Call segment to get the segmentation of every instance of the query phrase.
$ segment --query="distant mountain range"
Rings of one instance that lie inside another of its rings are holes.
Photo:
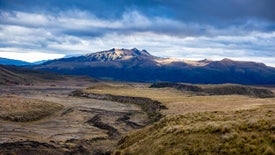
[[[4,65],[8,65],[21,66],[36,65],[38,65],[46,62],[50,60],[43,60],[37,61],[30,63],[32,62],[27,62],[25,61],[12,59],[4,58],[0,57],[0,64]],[[78,56],[80,55],[67,55],[62,58],[68,58]]]
[[[9,65],[20,66],[35,65],[41,64],[46,62],[49,60],[45,60],[37,61],[32,63],[24,61],[12,59],[4,58],[0,57],[0,64],[5,65]]]
[[[262,63],[251,62],[235,61],[228,59],[224,59],[220,61],[203,60],[199,61],[182,60],[169,58],[162,58],[150,55],[146,50],[139,50],[135,48],[133,49],[114,49],[85,55],[76,57],[65,58],[48,61],[42,64],[34,66],[33,69],[43,70],[72,75],[86,75],[98,78],[105,79],[125,81],[142,82],[168,81],[173,82],[200,83],[208,84],[221,83],[257,84],[275,84],[275,68],[267,66]]]
[[[12,65],[19,66],[30,65],[33,63],[26,62],[24,61],[11,59],[3,58],[0,57],[0,64],[5,65]]]

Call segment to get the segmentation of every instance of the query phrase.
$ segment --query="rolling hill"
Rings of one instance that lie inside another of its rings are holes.
[[[5,84],[3,85],[10,84],[24,84],[29,85],[35,82],[43,82],[53,80],[57,80],[64,79],[64,76],[52,73],[40,71],[32,70],[20,67],[14,66],[12,66],[0,65],[0,84]]]
[[[212,84],[227,83],[250,84],[275,84],[275,68],[269,67],[262,63],[238,61],[234,61],[229,59],[224,59],[220,61],[203,60],[199,61],[181,60],[169,58],[162,58],[150,55],[146,50],[139,50],[135,48],[133,49],[114,49],[85,55],[76,57],[65,58],[49,61],[40,65],[37,65],[32,68],[39,70],[43,70],[72,75],[85,75],[103,79],[117,80],[122,81],[145,82],[165,81],[176,82],[195,83]]]
[[[6,68],[1,65],[0,68],[0,84],[12,84],[27,83],[28,80],[19,74],[17,74]]]

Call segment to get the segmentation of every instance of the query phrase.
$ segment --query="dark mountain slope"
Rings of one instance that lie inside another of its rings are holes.
[[[275,68],[269,67],[262,63],[248,62],[235,61],[228,59],[224,59],[220,61],[211,62],[206,66],[204,67],[208,70],[211,70],[219,73],[219,75],[215,77],[211,77],[220,83],[224,82],[229,81],[232,83],[253,84],[269,84],[274,83],[275,72]]]
[[[59,59],[47,62],[41,65],[34,66],[34,69],[44,70],[73,75],[86,75],[98,78],[126,81],[131,81],[140,82],[144,81],[148,82],[159,81],[181,82],[192,83],[228,83],[251,84],[275,84],[275,68],[269,67],[260,63],[235,61],[227,59],[223,59],[222,61],[211,61],[207,60],[197,61],[180,60],[165,58],[161,58],[150,55],[147,51],[143,50],[142,51],[135,49],[113,49],[106,51],[99,52],[77,57]]]

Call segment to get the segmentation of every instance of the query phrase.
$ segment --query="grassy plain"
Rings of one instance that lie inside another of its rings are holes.
[[[271,104],[275,104],[275,98],[258,98],[240,95],[219,95],[203,96],[199,96],[191,92],[184,92],[171,88],[149,88],[149,84],[142,84],[108,83],[98,83],[84,90],[84,91],[88,93],[107,94],[127,96],[141,97],[145,97],[153,99],[158,101],[164,104],[168,109],[162,111],[162,113],[166,115],[183,114],[194,112],[213,111],[220,111],[235,110],[248,109],[255,108],[261,105]]]

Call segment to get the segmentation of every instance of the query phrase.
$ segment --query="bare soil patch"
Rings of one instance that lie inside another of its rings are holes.
[[[110,154],[115,147],[118,140],[125,134],[131,131],[145,126],[148,121],[146,113],[139,107],[133,104],[128,104],[111,101],[88,98],[69,96],[71,92],[77,89],[83,89],[94,84],[94,82],[90,82],[86,80],[82,81],[76,78],[65,81],[60,81],[47,83],[43,83],[31,86],[20,85],[12,86],[0,86],[1,113],[4,117],[0,120],[0,154],[80,154]],[[49,111],[53,112],[48,115],[44,114]]]

